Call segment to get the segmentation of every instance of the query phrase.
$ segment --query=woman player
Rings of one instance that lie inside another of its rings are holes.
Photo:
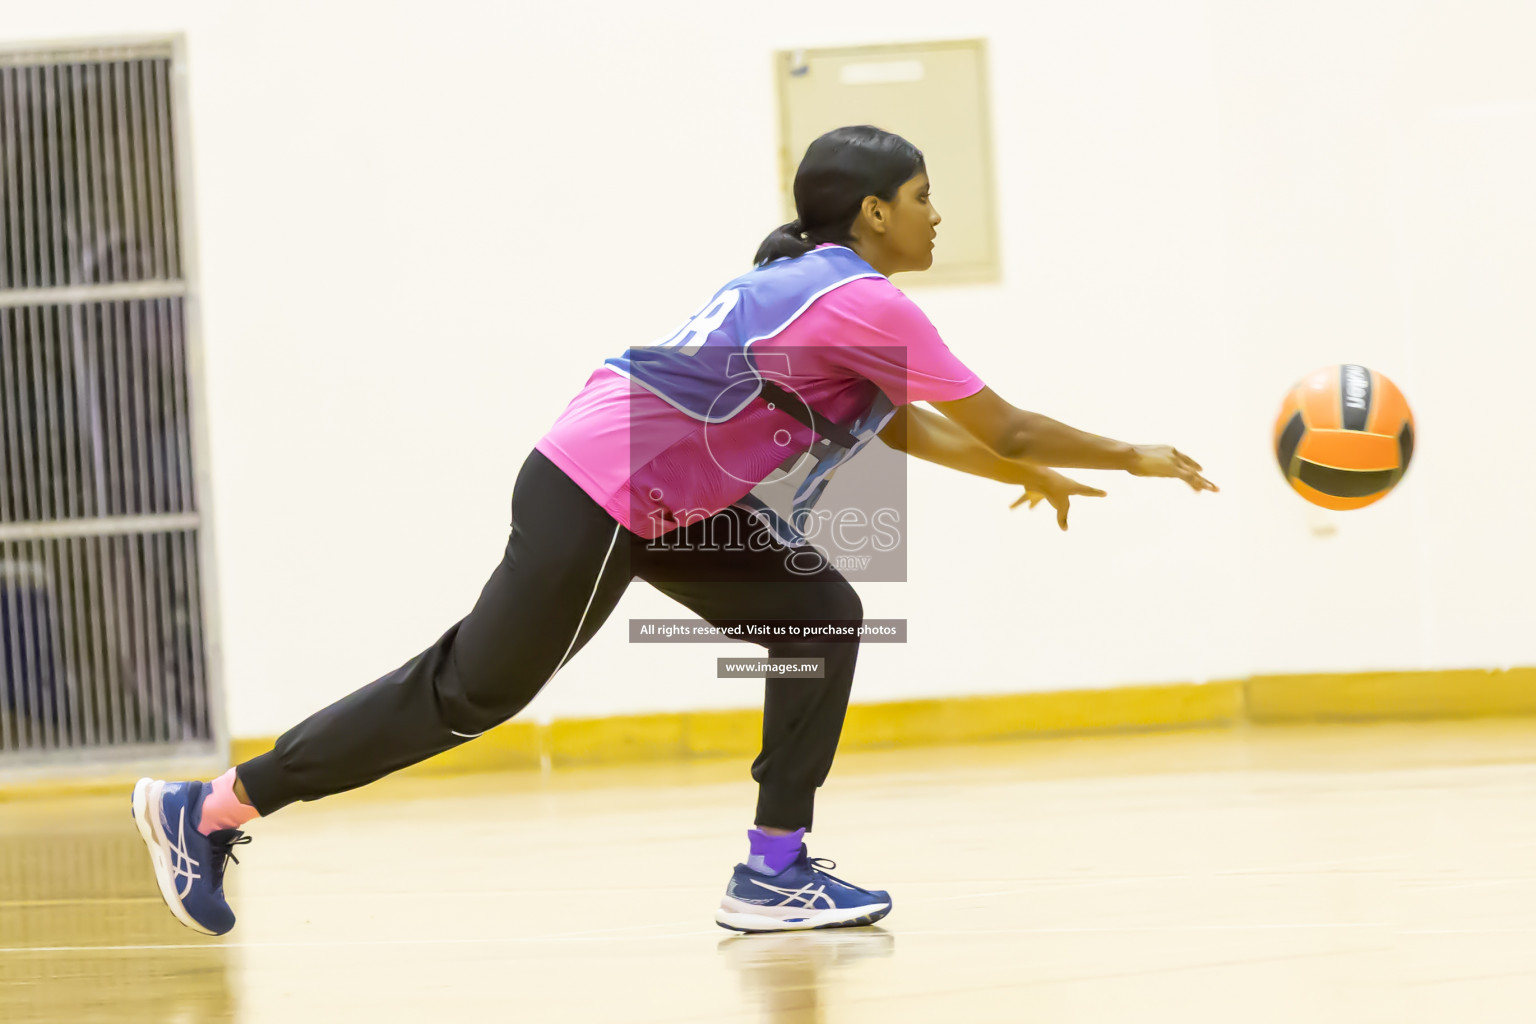
[[[206,934],[224,934],[236,920],[222,892],[223,870],[248,821],[299,800],[312,800],[360,786],[470,740],[518,713],[597,631],[633,578],[644,579],[710,623],[860,623],[863,611],[855,590],[797,531],[833,469],[874,436],[907,455],[1025,488],[1019,502],[1049,501],[1065,530],[1070,497],[1103,494],[1043,467],[1122,469],[1136,476],[1179,477],[1196,491],[1215,490],[1192,461],[1168,446],[1137,446],[1088,434],[1006,403],[952,354],[920,310],[887,278],[930,268],[939,216],[931,201],[923,154],[904,139],[867,125],[833,130],[810,144],[793,182],[798,218],[767,236],[750,270],[721,289],[675,335],[657,345],[629,350],[598,368],[523,464],[515,482],[510,540],[472,611],[422,654],[291,728],[266,752],[207,782],[138,781],[132,809],[167,904],[181,922]],[[811,828],[814,797],[833,761],[852,684],[859,643],[843,638],[763,642],[770,657],[824,659],[824,679],[767,679],[760,752],[751,768],[759,790],[748,858],[734,869],[716,917],[721,926],[747,932],[872,924],[890,912],[891,897],[838,880],[809,856],[801,838]],[[787,519],[750,492],[799,453],[813,453],[816,462]]]

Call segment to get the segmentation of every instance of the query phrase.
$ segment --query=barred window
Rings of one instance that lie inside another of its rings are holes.
[[[191,356],[178,151],[182,143],[175,86],[179,68],[171,43],[69,51],[0,53],[0,680],[0,767],[83,758],[210,752],[218,730],[208,664],[195,399]]]

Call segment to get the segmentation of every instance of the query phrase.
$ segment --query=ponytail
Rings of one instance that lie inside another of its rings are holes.
[[[865,198],[872,195],[888,202],[894,199],[900,185],[926,169],[922,152],[899,136],[868,125],[838,128],[812,141],[796,172],[793,191],[798,218],[770,232],[758,248],[753,264],[760,266],[779,258],[800,256],[827,242],[848,244]]]
[[[754,265],[761,265],[782,257],[796,257],[812,250],[818,243],[810,240],[807,236],[802,223],[798,218],[772,231],[760,245],[753,260]]]

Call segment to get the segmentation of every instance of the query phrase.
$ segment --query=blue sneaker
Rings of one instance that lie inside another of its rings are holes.
[[[893,904],[887,891],[863,889],[830,875],[825,869],[837,867],[834,861],[810,857],[803,843],[796,860],[779,874],[765,874],[738,863],[715,917],[720,927],[743,932],[772,932],[870,925],[888,915]]]
[[[148,849],[161,895],[177,919],[190,928],[208,935],[223,935],[233,928],[236,919],[224,897],[222,886],[226,858],[236,860],[231,848],[252,841],[237,829],[222,829],[205,836],[196,829],[209,788],[204,782],[168,782],[145,778],[138,780],[132,796],[132,813],[140,835]]]

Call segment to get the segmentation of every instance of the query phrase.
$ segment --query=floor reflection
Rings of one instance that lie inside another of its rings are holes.
[[[229,950],[218,942],[184,928],[168,913],[156,891],[144,848],[133,828],[125,802],[120,815],[89,814],[83,802],[77,828],[54,818],[29,822],[25,809],[6,808],[0,819],[0,1022],[48,1022],[226,1021],[234,1017],[234,1000],[229,979]],[[120,828],[107,825],[120,816]]]
[[[896,937],[877,926],[816,931],[738,935],[723,939],[717,950],[739,976],[745,996],[761,1005],[765,1024],[823,1024],[826,1010],[842,980],[862,961],[893,956]]]

